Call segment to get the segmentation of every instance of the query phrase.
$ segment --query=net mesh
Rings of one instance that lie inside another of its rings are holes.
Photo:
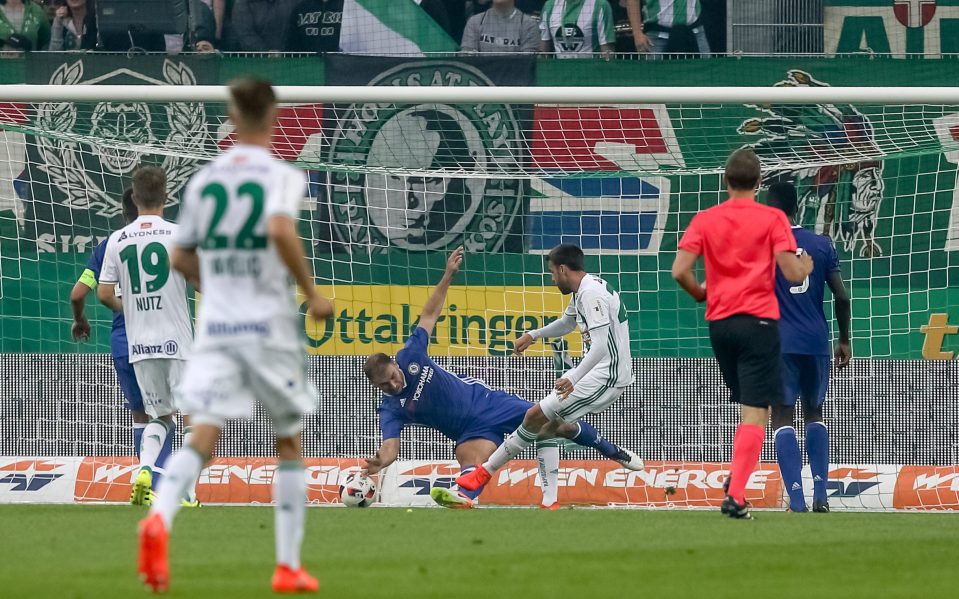
[[[527,359],[508,356],[513,338],[558,316],[565,304],[544,267],[543,254],[559,242],[575,242],[587,252],[587,268],[619,290],[628,314],[637,382],[612,409],[591,418],[606,437],[649,460],[646,472],[629,476],[595,466],[596,453],[567,447],[561,493],[581,502],[705,506],[716,500],[737,419],[712,360],[702,311],[680,292],[669,274],[677,239],[695,213],[722,200],[721,169],[730,150],[750,144],[764,163],[764,184],[790,180],[799,188],[802,224],[834,239],[853,302],[853,366],[833,377],[825,417],[832,435],[830,500],[845,508],[954,507],[959,412],[953,400],[959,377],[948,311],[959,302],[955,251],[959,246],[959,107],[935,105],[572,105],[424,104],[283,105],[274,152],[308,171],[311,183],[301,226],[321,289],[337,299],[337,315],[323,324],[304,319],[311,360],[310,377],[320,390],[321,409],[305,421],[304,449],[316,474],[317,502],[335,497],[337,477],[377,447],[376,394],[362,375],[362,357],[376,350],[394,354],[401,348],[452,248],[463,244],[468,253],[430,347],[438,364],[536,402],[556,377],[556,348],[539,343]],[[119,198],[137,164],[159,165],[168,171],[171,219],[189,175],[235,140],[223,106],[215,103],[102,102],[4,105],[0,113],[0,297],[3,301],[0,406],[0,455],[13,456],[0,470],[0,484],[25,491],[84,457],[74,475],[90,488],[85,499],[117,499],[132,470],[130,425],[109,356],[109,313],[87,300],[86,311],[94,326],[89,344],[71,341],[68,295],[93,247],[121,224]],[[259,410],[251,421],[231,422],[218,449],[226,474],[206,473],[200,488],[217,500],[258,499],[251,489],[257,470],[242,459],[272,456],[271,427]],[[390,500],[415,503],[432,484],[450,484],[453,470],[417,470],[417,460],[451,460],[452,443],[433,431],[414,426],[404,432],[402,457],[413,465],[394,476],[411,490]],[[757,505],[778,506],[781,493],[770,434],[751,492]],[[535,464],[520,462],[500,479],[509,488],[535,485]],[[825,86],[805,71],[792,70],[778,85]],[[579,334],[572,334],[567,348],[575,358],[583,353]],[[245,477],[246,488],[222,482]],[[63,83],[77,76],[64,67]]]

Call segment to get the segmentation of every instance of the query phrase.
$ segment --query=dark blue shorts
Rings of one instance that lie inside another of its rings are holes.
[[[134,369],[128,358],[128,355],[114,355],[113,359],[119,385],[125,401],[124,406],[131,411],[144,411],[144,406],[142,396],[136,377]]]
[[[485,399],[475,405],[469,425],[455,441],[457,445],[472,439],[487,439],[498,445],[502,443],[506,435],[516,430],[523,421],[526,413],[534,404],[507,392],[494,390],[489,392]]]
[[[791,354],[783,354],[781,363],[785,394],[783,404],[790,407],[795,405],[797,397],[801,398],[804,408],[815,409],[822,405],[825,400],[828,388],[830,368],[830,356]]]

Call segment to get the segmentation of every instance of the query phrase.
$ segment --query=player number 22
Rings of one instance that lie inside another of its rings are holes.
[[[798,295],[803,294],[807,292],[809,287],[809,277],[807,276],[800,285],[790,287],[789,290],[791,294]],[[804,248],[797,248],[797,256],[801,256],[804,252]]]
[[[221,184],[216,182],[206,185],[201,192],[201,198],[205,200],[209,199],[214,202],[214,211],[202,243],[204,249],[261,249],[266,247],[267,239],[265,235],[258,235],[253,232],[260,223],[264,208],[265,198],[265,192],[262,186],[258,182],[249,181],[239,185],[236,191],[237,199],[248,199],[250,211],[242,227],[233,239],[219,232],[218,228],[230,205],[228,190]]]

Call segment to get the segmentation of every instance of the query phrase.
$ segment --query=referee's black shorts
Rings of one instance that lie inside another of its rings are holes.
[[[731,401],[753,407],[766,407],[782,404],[784,394],[780,361],[780,340],[777,320],[762,318],[747,314],[738,314],[719,320],[709,322],[711,344],[725,383],[731,391]]]

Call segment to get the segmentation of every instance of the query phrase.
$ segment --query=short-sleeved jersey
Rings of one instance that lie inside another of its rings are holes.
[[[182,275],[171,269],[170,258],[177,226],[158,216],[143,215],[125,227],[115,232],[109,237],[99,283],[115,283],[122,290],[121,299],[127,330],[129,360],[132,364],[143,359],[187,359],[192,345],[192,329],[186,293],[186,282]]]
[[[799,251],[810,255],[815,265],[813,273],[799,286],[789,282],[777,268],[776,277],[776,291],[781,313],[779,328],[780,332],[782,353],[828,356],[830,352],[829,326],[824,311],[824,294],[829,275],[840,270],[838,257],[834,244],[830,239],[795,225],[792,229]]]
[[[395,395],[385,395],[378,410],[383,439],[398,438],[403,427],[408,424],[418,424],[435,429],[451,439],[458,439],[472,419],[474,406],[488,395],[491,391],[482,380],[454,375],[436,364],[428,354],[429,335],[425,329],[417,326],[396,358],[396,362],[404,375],[405,387]]]
[[[195,174],[185,191],[176,245],[198,249],[202,294],[198,312],[196,344],[198,348],[232,346],[238,343],[260,344],[287,350],[299,350],[303,348],[302,329],[295,301],[295,293],[289,274],[274,245],[267,236],[267,224],[272,216],[285,216],[295,220],[299,217],[307,183],[304,172],[274,157],[265,147],[240,144],[228,150]]]
[[[111,354],[115,356],[128,356],[128,350],[124,316],[122,311],[118,311],[113,313],[111,333]],[[94,249],[86,265],[86,270],[90,271],[91,280],[92,285],[87,284],[91,289],[95,289],[95,285],[99,282],[108,239],[103,239]],[[84,281],[83,276],[80,281]]]
[[[473,16],[466,23],[461,43],[461,51],[490,52],[536,52],[539,46],[540,34],[538,21],[532,17],[515,8],[508,14],[500,14],[494,7]]]
[[[723,319],[736,314],[748,314],[761,318],[778,319],[780,315],[775,290],[776,253],[787,251],[795,252],[796,244],[788,220],[782,211],[760,204],[749,198],[729,199],[694,216],[679,244],[680,249],[704,256],[707,291],[706,319],[711,321]]]
[[[541,40],[553,42],[555,55],[560,58],[582,58],[589,57],[600,51],[602,45],[615,43],[615,26],[612,9],[607,0],[548,0],[544,6],[541,16],[540,24]]]
[[[566,316],[574,316],[582,334],[587,351],[591,348],[590,332],[602,327],[608,327],[608,354],[591,370],[592,376],[606,379],[611,387],[621,387],[633,383],[632,362],[630,351],[629,328],[625,310],[618,293],[604,279],[588,274],[582,279],[578,291],[573,293],[565,312]]]

